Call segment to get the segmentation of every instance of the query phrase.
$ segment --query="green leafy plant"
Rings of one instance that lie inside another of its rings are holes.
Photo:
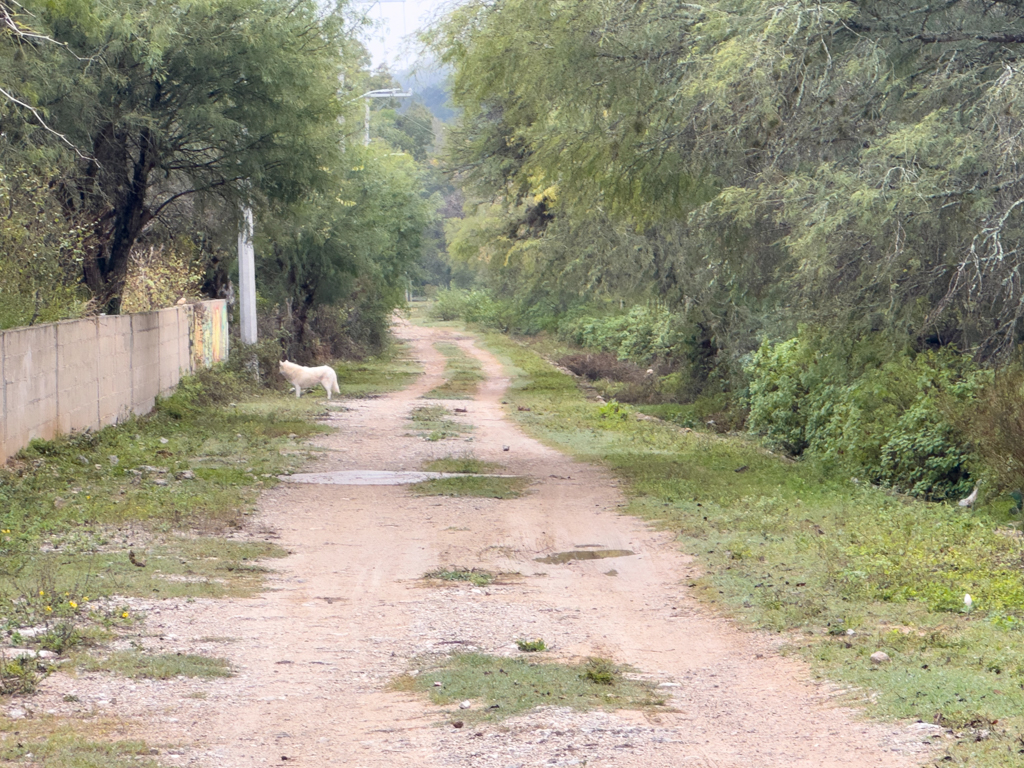
[[[545,641],[540,638],[533,640],[517,640],[516,643],[518,650],[529,653],[546,651],[547,647]]]

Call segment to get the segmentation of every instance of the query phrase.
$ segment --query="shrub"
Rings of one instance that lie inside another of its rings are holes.
[[[972,408],[961,410],[955,421],[958,427],[970,438],[981,461],[984,475],[995,491],[1023,489],[1024,485],[1024,370],[1018,364],[997,373],[981,390]]]
[[[764,343],[753,356],[748,370],[750,407],[748,429],[795,456],[805,453],[864,476],[866,480],[928,499],[958,498],[970,492],[973,481],[969,469],[971,453],[967,438],[955,425],[956,414],[967,408],[988,376],[963,355],[945,351],[899,357],[883,364],[874,363],[858,349],[848,350],[829,346],[813,334],[803,331],[799,337],[776,344]]]

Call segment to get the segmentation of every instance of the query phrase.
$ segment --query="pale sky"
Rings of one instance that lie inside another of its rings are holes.
[[[364,41],[373,59],[373,67],[386,62],[394,72],[409,66],[416,60],[419,46],[414,37],[415,33],[426,25],[448,6],[452,5],[453,0],[367,0],[355,2],[356,7],[366,13],[375,22],[376,27],[368,32]]]

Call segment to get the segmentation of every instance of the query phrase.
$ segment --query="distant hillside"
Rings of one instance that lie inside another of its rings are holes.
[[[432,63],[416,65],[408,70],[397,73],[395,77],[403,87],[414,91],[416,100],[424,104],[440,120],[445,123],[451,122],[457,116],[457,111],[449,103],[449,78],[450,72],[444,68],[438,68]]]

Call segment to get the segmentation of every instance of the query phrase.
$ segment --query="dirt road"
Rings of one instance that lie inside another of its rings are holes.
[[[827,688],[812,684],[803,664],[777,656],[768,637],[742,632],[698,606],[686,593],[693,567],[665,535],[617,512],[623,501],[614,478],[601,468],[579,464],[525,436],[503,416],[501,397],[507,382],[498,362],[469,339],[449,331],[403,326],[400,331],[426,370],[410,389],[382,398],[348,402],[330,421],[337,431],[321,440],[326,457],[315,470],[417,470],[429,459],[456,454],[496,462],[535,481],[526,497],[508,501],[413,496],[402,486],[354,486],[283,483],[260,500],[261,523],[277,531],[292,556],[274,563],[270,591],[256,599],[150,605],[148,647],[227,656],[239,670],[235,677],[213,682],[126,683],[67,680],[48,691],[56,712],[62,695],[90,696],[124,718],[122,731],[160,745],[163,764],[227,768],[267,765],[496,768],[581,765],[606,767],[913,766],[926,759],[928,746],[914,727],[872,725],[831,704]],[[515,638],[544,638],[557,659],[598,655],[632,665],[661,684],[671,699],[665,712],[578,713],[551,707],[494,725],[452,729],[443,713],[418,695],[388,691],[386,685],[419,655],[473,647],[494,654],[516,655]],[[443,404],[468,409],[460,418],[475,426],[471,437],[431,443],[410,434],[408,414],[441,379],[445,361],[432,345],[452,340],[481,361],[487,378],[475,400]],[[504,585],[425,587],[422,574],[448,564],[522,574]],[[545,566],[534,558],[584,545],[633,550],[634,556]]]

